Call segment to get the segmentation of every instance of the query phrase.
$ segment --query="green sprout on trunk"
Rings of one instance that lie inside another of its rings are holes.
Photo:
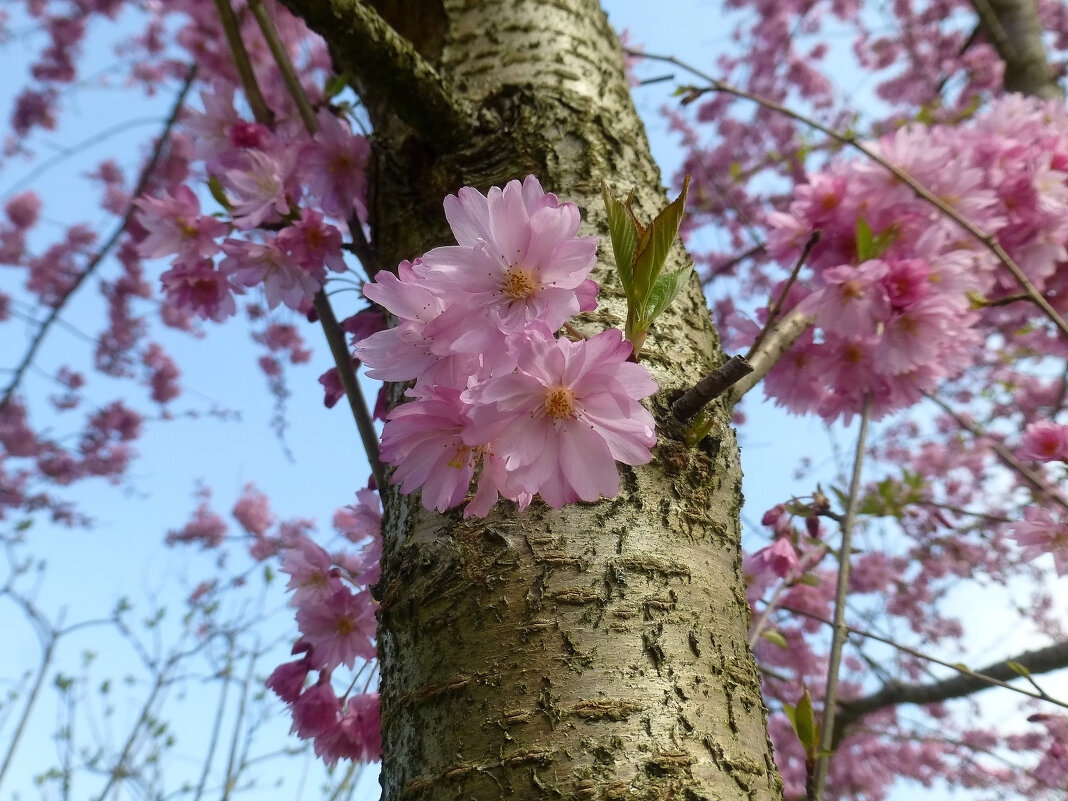
[[[625,336],[632,344],[635,361],[644,343],[649,329],[657,317],[669,306],[685,285],[693,271],[692,263],[674,272],[663,273],[663,269],[670,249],[678,232],[683,215],[690,178],[686,176],[680,196],[659,213],[649,225],[642,225],[632,210],[633,193],[624,201],[613,196],[604,183],[602,190],[618,273],[628,302]]]

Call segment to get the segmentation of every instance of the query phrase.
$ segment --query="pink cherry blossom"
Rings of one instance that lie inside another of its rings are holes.
[[[216,254],[220,249],[217,240],[227,233],[227,225],[214,218],[201,216],[199,200],[187,186],[181,185],[174,190],[173,196],[165,192],[161,198],[141,197],[134,203],[139,209],[138,221],[148,234],[140,243],[138,249],[141,255],[151,258],[176,254],[181,261],[193,261]]]
[[[366,762],[380,760],[382,755],[381,728],[378,693],[372,692],[348,697],[345,709],[337,725],[315,737],[314,752],[332,767],[340,758]]]
[[[222,246],[226,256],[220,264],[220,268],[235,285],[250,287],[262,284],[268,307],[274,309],[280,303],[299,311],[302,302],[313,297],[323,283],[299,265],[271,240],[261,244],[235,239],[226,239]]]
[[[217,270],[210,259],[203,259],[193,263],[180,263],[163,273],[160,278],[168,303],[178,309],[187,310],[207,319],[211,319],[219,322],[236,313],[236,306],[233,296],[234,289],[223,273]]]
[[[337,571],[333,569],[330,555],[322,548],[304,535],[298,535],[287,539],[280,566],[281,571],[291,576],[286,588],[295,593],[290,600],[291,605],[300,607],[322,603],[342,587]]]
[[[1046,462],[1053,461],[1068,461],[1068,426],[1059,424],[1046,420],[1040,420],[1028,425],[1024,433],[1022,444],[1017,451],[1019,458]]]
[[[485,351],[494,326],[504,333],[520,331],[535,320],[555,330],[590,301],[586,279],[596,260],[597,237],[576,237],[581,219],[576,206],[559,202],[554,194],[545,193],[537,179],[530,175],[522,183],[511,181],[502,189],[492,187],[486,196],[467,186],[445,200],[446,214],[459,246],[438,248],[426,254],[417,271],[454,291],[468,295],[464,301],[450,304],[449,310],[429,325],[427,335],[444,340],[452,352]],[[480,310],[485,324],[472,325],[471,310]],[[581,286],[584,294],[581,302],[577,293]]]
[[[1068,521],[1062,512],[1056,519],[1049,510],[1035,506],[1029,506],[1024,511],[1024,520],[1014,525],[1014,534],[1017,544],[1023,548],[1022,558],[1026,561],[1031,561],[1048,553],[1052,554],[1056,571],[1061,576],[1068,574]]]
[[[330,671],[342,664],[352,669],[357,658],[368,660],[375,658],[376,650],[373,641],[377,624],[370,592],[366,590],[354,593],[341,584],[330,594],[299,604],[295,618],[303,637],[311,646],[309,657],[315,668]]]
[[[326,677],[321,677],[316,684],[304,690],[291,705],[293,720],[291,731],[303,739],[309,739],[330,731],[336,727],[341,713],[341,704]]]
[[[355,214],[362,223],[368,218],[365,201],[367,167],[371,151],[370,145],[365,137],[355,134],[343,120],[326,109],[321,109],[317,117],[319,130],[302,152],[299,168],[311,194],[326,214],[347,221]]]
[[[259,226],[266,221],[274,221],[290,213],[291,207],[300,197],[293,176],[298,153],[292,148],[278,148],[270,153],[254,150],[246,151],[243,166],[226,170],[223,180],[232,206],[230,210],[235,224],[239,229],[248,230]]]
[[[635,465],[648,463],[656,439],[652,417],[638,401],[658,389],[644,368],[627,360],[632,350],[618,329],[611,329],[585,341],[532,339],[528,350],[520,356],[518,372],[496,377],[469,391],[471,425],[463,432],[463,442],[476,447],[496,440],[495,451],[504,462],[512,484],[540,496],[553,508],[578,500],[593,501],[602,496],[613,498],[618,491],[618,475],[614,461]]]
[[[266,686],[277,694],[281,700],[292,705],[299,697],[311,668],[304,659],[294,662],[283,663],[276,668],[265,682]]]

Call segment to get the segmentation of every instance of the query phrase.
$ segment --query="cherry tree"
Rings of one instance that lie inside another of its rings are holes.
[[[1068,705],[1041,677],[1068,664],[1058,581],[1068,569],[1065,323],[1068,225],[1068,117],[1060,88],[1068,39],[1064,6],[1053,2],[899,2],[884,10],[847,2],[726,3],[739,46],[712,66],[622,47],[598,3],[518,4],[189,0],[164,4],[38,1],[17,10],[46,36],[16,97],[4,159],[40,159],[34,143],[60,120],[91,36],[117,18],[138,20],[118,46],[130,92],[175,93],[169,116],[134,177],[108,158],[91,174],[113,223],[109,237],[77,223],[52,242],[42,235],[42,202],[31,185],[5,197],[0,252],[20,286],[0,296],[0,323],[30,325],[29,346],[11,355],[0,407],[0,512],[12,544],[35,519],[87,525],[69,489],[96,478],[126,484],[147,409],[166,420],[182,390],[181,365],[156,339],[163,326],[193,336],[235,318],[246,321],[284,432],[288,366],[326,357],[319,383],[339,429],[356,429],[369,465],[333,516],[334,542],[305,520],[278,521],[265,494],[247,486],[232,509],[242,534],[230,536],[205,487],[188,524],[165,535],[172,547],[235,545],[288,580],[293,655],[264,678],[291,715],[293,733],[329,765],[380,760],[386,798],[884,798],[898,779],[1026,798],[1054,798],[1068,783]],[[753,529],[742,553],[741,467],[734,424],[745,434],[754,386],[806,425],[838,426],[857,441],[843,478],[822,479],[805,467]],[[947,600],[965,581],[1027,595],[1018,616],[1043,643],[981,666],[961,663],[968,624]],[[665,109],[687,155],[669,203],[630,94],[641,81],[673,87]],[[40,364],[38,349],[90,283],[105,300],[92,365]],[[832,80],[832,34],[845,30],[879,101],[862,113]],[[950,705],[995,685],[1015,701],[1007,725],[986,724],[977,706]],[[88,372],[126,381],[114,401],[87,409]],[[28,374],[41,370],[59,385],[48,413],[26,400]],[[241,581],[221,581],[204,592],[240,593]]]

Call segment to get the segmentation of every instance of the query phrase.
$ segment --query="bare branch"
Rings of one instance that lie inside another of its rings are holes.
[[[844,735],[844,728],[869,713],[891,706],[906,704],[926,705],[971,695],[994,686],[1020,678],[1019,667],[1032,674],[1041,674],[1068,667],[1068,640],[1038,650],[1030,651],[996,662],[974,671],[965,669],[958,665],[953,666],[961,673],[942,681],[921,685],[890,684],[873,694],[862,698],[839,702],[839,713],[835,728],[835,743]],[[1053,702],[1045,693],[1025,692],[1029,695]]]

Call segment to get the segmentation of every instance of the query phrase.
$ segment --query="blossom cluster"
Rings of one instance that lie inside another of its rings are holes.
[[[596,260],[597,237],[578,237],[579,209],[544,191],[536,178],[529,176],[483,194],[468,186],[445,199],[445,212],[458,244],[434,249],[413,262],[402,262],[395,274],[384,271],[364,287],[364,294],[397,317],[398,326],[372,334],[358,343],[355,351],[373,379],[414,382],[408,401],[390,413],[382,435],[382,458],[395,467],[393,479],[405,493],[420,489],[424,506],[442,511],[462,504],[474,478],[478,490],[464,509],[465,516],[485,516],[501,496],[525,507],[537,493],[551,507],[616,495],[620,483],[615,461],[631,465],[648,463],[656,439],[652,417],[639,401],[658,389],[645,368],[629,360],[631,348],[616,328],[576,341],[554,335],[576,313],[595,309],[597,286],[588,276]]]
[[[194,156],[203,160],[213,181],[218,182],[229,219],[203,214],[197,197],[186,184],[138,201],[139,253],[146,258],[171,257],[171,267],[160,276],[169,306],[179,311],[220,322],[236,312],[235,296],[250,287],[262,286],[269,309],[282,304],[296,310],[306,307],[326,281],[327,269],[343,273],[342,233],[366,220],[364,200],[369,143],[326,107],[317,113],[318,132],[312,137],[300,130],[277,133],[260,124],[243,120],[235,108],[232,87],[221,85],[202,93],[203,111],[187,111],[186,127],[195,137]]]
[[[987,249],[883,167],[865,158],[834,163],[798,187],[787,212],[770,213],[769,251],[784,263],[793,263],[807,237],[817,229],[823,234],[809,261],[813,280],[791,292],[786,304],[814,318],[815,325],[767,377],[766,393],[795,413],[815,412],[828,421],[854,414],[869,394],[877,417],[908,406],[974,361],[980,321],[1010,330],[1019,329],[1030,309],[1000,301],[1020,293],[1020,287]],[[956,127],[907,125],[879,139],[871,148],[999,242],[1040,291],[1061,293],[1066,274],[1055,267],[1068,256],[1068,112],[1060,105],[1009,95],[966,125]]]
[[[351,670],[359,661],[365,666],[376,657],[376,605],[368,589],[379,577],[381,550],[381,515],[376,493],[370,489],[357,492],[358,503],[336,514],[334,525],[350,542],[361,544],[358,552],[329,553],[296,526],[283,532],[281,570],[289,576],[290,604],[296,608],[296,619],[300,635],[291,652],[301,658],[278,666],[266,683],[289,707],[293,718],[292,731],[302,739],[312,739],[315,753],[331,766],[341,759],[368,761],[381,759],[381,741],[378,692],[370,690],[371,678],[359,692],[353,692],[355,681],[344,682],[350,688],[339,698],[331,681],[342,666]],[[317,674],[313,682],[308,679],[313,672]]]

